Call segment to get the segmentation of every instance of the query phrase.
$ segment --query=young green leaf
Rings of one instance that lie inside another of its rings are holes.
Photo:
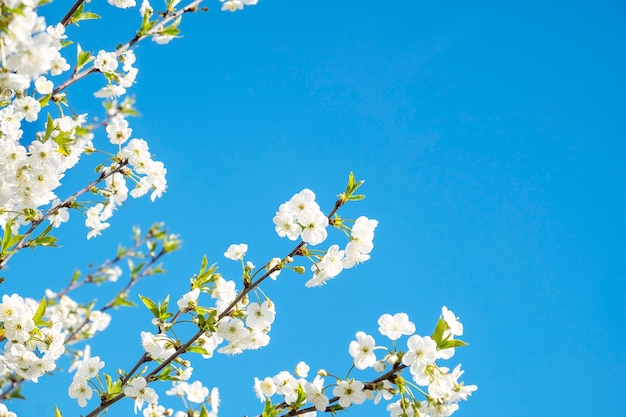
[[[156,304],[150,299],[139,294],[139,296],[142,301],[147,308],[151,311],[153,315],[157,318],[159,317],[159,310]]]

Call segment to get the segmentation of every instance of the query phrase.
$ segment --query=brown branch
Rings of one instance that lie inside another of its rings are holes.
[[[0,257],[0,270],[3,269],[7,262],[20,250],[28,246],[29,246],[28,240],[35,230],[40,225],[60,209],[65,207],[69,207],[74,200],[79,196],[88,192],[94,187],[112,175],[123,170],[128,163],[128,160],[124,160],[119,163],[119,166],[112,170],[107,172],[103,172],[98,178],[70,196],[55,206],[48,210],[46,214],[36,220],[32,221],[30,226],[22,237],[4,257]]]
[[[65,16],[61,19],[60,23],[66,26],[69,24],[70,19],[76,10],[83,4],[85,0],[77,0],[73,6],[69,9]]]
[[[199,338],[205,333],[205,329],[200,329],[197,333],[190,338],[187,342],[182,345],[171,355],[145,376],[146,381],[149,383],[153,381],[153,377],[166,367],[177,358],[186,352],[189,347]],[[244,288],[241,292],[222,313],[217,316],[215,323],[219,321],[230,314],[237,304],[248,294],[262,283],[266,278],[279,269],[277,265],[265,272],[258,280],[254,281]],[[126,396],[123,391],[111,399],[102,402],[98,407],[84,417],[96,417],[98,413],[106,409]],[[305,244],[302,240],[288,255],[283,258],[284,263],[288,258],[296,256]],[[333,208],[327,216],[329,220],[342,205],[346,203],[346,200],[338,199]],[[140,364],[144,363],[144,358],[147,358],[145,353],[132,371],[128,373],[124,379],[124,383],[130,379]]]

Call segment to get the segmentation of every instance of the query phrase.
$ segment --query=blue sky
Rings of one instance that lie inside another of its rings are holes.
[[[2,292],[41,297],[41,287],[60,288],[74,270],[111,257],[118,242],[126,242],[132,225],[162,220],[184,240],[183,249],[166,260],[168,275],[143,284],[138,291],[156,298],[184,292],[204,253],[229,278],[237,278],[237,265],[221,256],[230,243],[248,242],[250,259],[257,264],[290,251],[291,243],[276,237],[271,220],[279,205],[304,187],[314,190],[323,209],[329,210],[351,171],[364,180],[365,200],[346,207],[345,217],[364,215],[379,220],[372,259],[320,288],[304,289],[305,277],[286,274],[263,288],[278,307],[269,347],[237,357],[217,357],[198,369],[207,385],[220,387],[223,399],[221,415],[256,415],[262,410],[251,389],[254,376],[272,375],[305,359],[313,369],[324,368],[342,375],[349,367],[348,343],[359,329],[378,337],[376,321],[381,314],[406,311],[422,334],[430,334],[443,304],[462,318],[469,347],[459,350],[449,365],[463,363],[466,381],[480,388],[455,416],[579,415],[582,406],[602,416],[626,416],[620,381],[626,370],[626,310],[626,165],[624,127],[626,83],[626,5],[622,2],[481,2],[296,2],[261,0],[259,5],[234,14],[219,12],[219,2],[207,3],[211,11],[185,17],[181,26],[183,37],[164,47],[146,41],[136,51],[140,72],[134,92],[142,117],[131,121],[135,136],[147,139],[156,158],[166,162],[170,189],[158,202],[133,201],[119,211],[101,239],[86,241],[83,220],[77,214],[60,235],[63,248],[25,251],[11,261]],[[150,329],[148,315],[134,311],[115,311],[110,337],[94,340],[92,349],[112,368],[129,366],[140,352],[138,331]],[[110,49],[132,35],[138,12],[111,10],[96,2],[90,6],[120,23],[119,29],[98,21],[81,23],[83,49]],[[50,404],[58,403],[67,417],[81,413],[56,377],[25,389],[28,400],[10,405],[21,417],[50,411]],[[68,93],[82,112],[97,114],[99,105],[75,87]],[[112,407],[109,416],[130,415],[131,402]],[[358,415],[388,415],[383,407],[351,410]],[[68,176],[67,194],[85,179]],[[51,5],[49,22],[63,14]],[[96,77],[84,85],[101,85]]]

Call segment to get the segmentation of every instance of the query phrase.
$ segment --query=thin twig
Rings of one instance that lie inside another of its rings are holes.
[[[186,352],[189,347],[199,338],[205,333],[205,329],[200,329],[197,333],[190,338],[187,342],[182,345],[173,353],[145,376],[147,383],[151,382],[153,377],[166,367],[177,358]],[[216,317],[215,324],[230,314],[237,304],[248,294],[257,287],[268,277],[273,273],[278,270],[278,265],[265,272],[258,280],[254,281],[242,290],[239,294],[223,312]],[[98,407],[84,417],[96,417],[99,413],[126,396],[123,391],[111,399],[102,402]],[[283,258],[284,263],[288,258],[296,256],[305,244],[302,240],[288,255]],[[336,201],[333,208],[327,216],[329,220],[346,201],[341,199]],[[133,376],[130,371],[126,376],[126,382]],[[134,370],[139,369],[136,364]],[[138,363],[143,363],[141,359]],[[142,357],[144,359],[145,353]]]
[[[84,0],[77,0],[73,6],[69,9],[65,16],[61,19],[60,23],[66,26],[69,24],[70,19],[74,13],[84,2]]]
[[[28,246],[28,240],[38,226],[40,225],[60,209],[69,206],[77,197],[90,191],[94,187],[112,175],[122,170],[128,164],[128,160],[125,159],[114,169],[110,171],[104,172],[98,178],[70,196],[55,206],[48,210],[48,212],[36,220],[32,221],[30,226],[22,237],[4,257],[0,257],[0,270],[4,267],[9,260],[20,250]]]

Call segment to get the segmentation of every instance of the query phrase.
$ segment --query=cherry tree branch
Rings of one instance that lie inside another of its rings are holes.
[[[93,188],[112,175],[122,171],[128,163],[128,160],[123,159],[115,169],[103,172],[98,178],[68,197],[60,203],[48,210],[48,212],[39,218],[32,221],[30,226],[19,241],[14,244],[12,249],[5,255],[0,257],[0,270],[4,268],[8,261],[20,250],[31,245],[30,244],[29,240],[36,228],[60,209],[65,207],[69,207],[79,196],[88,192]]]
[[[230,315],[237,304],[274,272],[278,271],[280,267],[277,265],[268,270],[259,278],[243,288],[239,295],[215,318],[215,323]],[[155,376],[177,358],[186,352],[189,347],[207,331],[201,328],[197,333],[192,336],[188,341],[183,344],[173,353],[145,376],[146,381],[149,383],[155,380]],[[101,401],[100,405],[84,417],[95,417],[102,411],[106,409],[126,396],[123,391],[112,398]],[[122,382],[124,384],[131,379],[133,374],[143,363],[147,362],[148,355],[145,352],[140,359],[130,372],[125,376]],[[299,254],[306,242],[302,241],[287,255],[283,258],[283,262]],[[333,208],[326,217],[330,220],[340,207],[345,204],[347,200],[343,199],[339,199],[335,203]]]
[[[396,363],[388,372],[368,382],[364,383],[364,390],[372,390],[377,383],[387,380],[393,382],[400,372],[407,367],[407,365]],[[318,411],[314,405],[306,408],[293,410],[279,416],[280,417],[288,417],[300,415],[305,413]],[[329,399],[329,404],[323,412],[328,412],[333,413],[337,411],[335,403],[339,401],[340,397],[336,396]],[[289,407],[288,403],[281,403],[280,407]],[[256,417],[262,417],[260,415]]]
[[[70,23],[70,20],[75,11],[83,4],[85,0],[77,0],[68,11],[65,16],[61,19],[60,23],[66,26]]]
[[[158,33],[163,27],[181,17],[183,14],[197,11],[202,0],[195,0],[175,12],[167,14],[161,21],[157,23],[145,33],[137,32],[131,40],[116,49],[116,53],[120,54],[126,51],[139,42]],[[94,72],[99,72],[99,70],[92,66],[92,67],[75,73],[68,79],[53,89],[53,94],[52,92],[53,97],[76,82]],[[78,0],[76,4],[80,5],[84,0]]]

